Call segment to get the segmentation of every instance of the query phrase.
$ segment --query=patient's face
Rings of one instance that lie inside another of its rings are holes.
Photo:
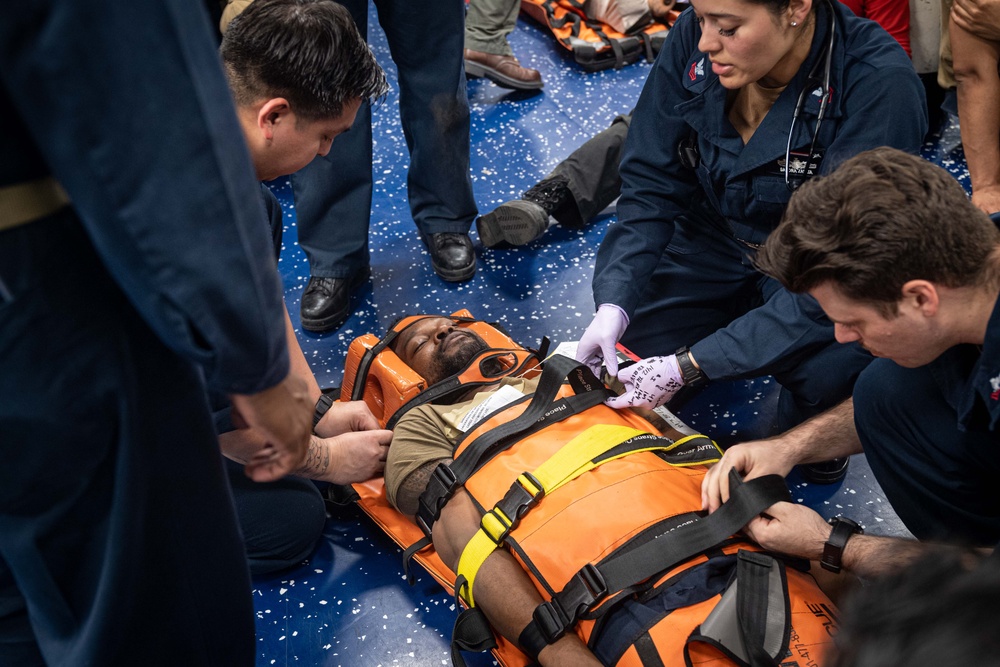
[[[477,355],[489,348],[484,340],[470,330],[458,328],[450,318],[434,317],[421,320],[407,328],[399,337],[393,349],[404,362],[432,384],[460,371]]]

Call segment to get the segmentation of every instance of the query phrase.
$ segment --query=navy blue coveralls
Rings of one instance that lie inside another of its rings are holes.
[[[701,31],[692,10],[683,13],[671,30],[642,91],[630,127],[621,164],[622,194],[618,204],[618,223],[611,227],[599,250],[593,284],[596,304],[618,304],[631,318],[622,343],[641,356],[670,354],[687,344],[707,377],[714,380],[774,375],[784,388],[775,427],[783,429],[848,397],[857,374],[871,359],[858,345],[840,346],[834,342],[833,327],[812,297],[791,294],[753,268],[752,257],[779,221],[791,194],[782,173],[787,137],[800,90],[811,88],[793,134],[792,152],[808,152],[821,96],[821,67],[828,47],[831,13],[836,22],[830,81],[831,95],[816,145],[824,152],[818,171],[824,174],[852,155],[883,144],[916,153],[928,127],[922,86],[904,50],[876,23],[855,17],[839,3],[816,2],[817,25],[810,54],[746,145],[727,118],[727,92],[697,46]],[[700,162],[694,170],[679,160],[679,144],[694,140]],[[815,67],[820,77],[809,77]]]
[[[921,368],[904,368],[887,359],[877,359],[860,375],[854,391],[855,424],[868,462],[892,506],[911,533],[921,540],[958,541],[979,546],[994,546],[1000,539],[1000,495],[996,490],[1000,475],[1000,300],[992,312],[981,352],[976,345],[959,345],[948,350],[937,359]]]
[[[0,188],[54,176],[74,202],[51,214],[0,233],[0,665],[253,665],[254,621],[249,576],[206,396],[206,384],[228,393],[254,393],[278,383],[288,372],[280,285],[269,247],[257,185],[202,5],[175,0],[151,3],[104,1],[43,0],[21,4],[0,23],[0,114],[6,137],[0,144]]]
[[[265,483],[255,482],[245,475],[244,466],[227,458],[224,462],[243,539],[251,575],[262,575],[291,567],[301,562],[313,552],[321,536],[326,520],[326,507],[322,496],[314,481],[293,475],[288,475],[279,480]],[[283,232],[283,212],[277,199],[266,185],[260,184],[260,192],[269,221],[275,261],[280,255]],[[221,434],[235,429],[231,416],[231,404],[227,396],[212,391],[213,416],[217,432]]]
[[[468,232],[477,212],[469,173],[470,121],[463,60],[465,8],[463,0],[374,0],[398,74],[400,115],[410,161],[407,177],[409,207],[416,226],[421,233]],[[372,136],[370,103],[363,102],[350,131],[337,136],[328,155],[319,157],[291,178],[296,205],[299,243],[308,257],[311,276],[350,279],[369,267],[369,223],[372,199]],[[368,34],[368,0],[338,0],[350,11],[362,35]]]

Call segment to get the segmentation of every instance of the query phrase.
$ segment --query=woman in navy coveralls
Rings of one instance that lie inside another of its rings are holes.
[[[779,221],[795,185],[812,175],[826,173],[846,158],[882,144],[916,153],[927,130],[923,89],[906,53],[877,23],[855,17],[838,2],[798,0],[757,3],[746,0],[695,0],[670,32],[639,99],[621,163],[622,193],[618,206],[618,223],[612,226],[599,250],[593,284],[598,312],[618,307],[624,334],[599,316],[582,340],[578,358],[600,358],[612,335],[640,356],[670,355],[684,345],[708,380],[774,376],[783,387],[775,429],[786,428],[846,398],[870,356],[859,347],[835,344],[832,326],[811,297],[791,294],[753,268],[753,255]],[[769,88],[776,97],[746,141],[733,125],[731,110],[751,88],[766,98]],[[816,140],[812,142],[825,89],[828,100]],[[786,182],[784,166],[790,132],[791,171]],[[829,58],[828,86],[823,80]]]

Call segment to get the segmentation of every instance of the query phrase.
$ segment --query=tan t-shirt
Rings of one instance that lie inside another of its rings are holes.
[[[395,427],[384,474],[387,497],[392,506],[399,510],[397,501],[399,490],[407,476],[429,462],[448,460],[452,458],[454,446],[463,433],[458,426],[469,412],[487,400],[501,388],[509,386],[524,394],[534,393],[538,379],[504,378],[499,385],[479,392],[470,400],[450,405],[422,405],[411,410],[401,418]]]

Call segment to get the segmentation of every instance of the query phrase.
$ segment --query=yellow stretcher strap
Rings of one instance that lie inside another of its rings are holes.
[[[688,436],[674,442],[654,436],[637,443],[635,448],[626,448],[612,456],[603,456],[620,445],[639,436],[648,435],[643,431],[622,425],[595,425],[573,438],[533,473],[521,473],[510,491],[524,491],[530,498],[530,504],[523,505],[517,516],[511,517],[500,508],[503,500],[483,515],[480,528],[466,546],[460,558],[457,574],[464,577],[466,584],[457,592],[470,607],[474,606],[473,587],[476,575],[486,558],[497,549],[527,510],[543,496],[554,491],[580,475],[606,462],[644,451],[670,451],[693,439],[706,437],[699,434]],[[697,462],[703,464],[718,460],[718,456]]]
[[[12,228],[33,222],[49,215],[70,203],[69,197],[57,181],[51,176],[36,180],[0,187],[0,231]]]

